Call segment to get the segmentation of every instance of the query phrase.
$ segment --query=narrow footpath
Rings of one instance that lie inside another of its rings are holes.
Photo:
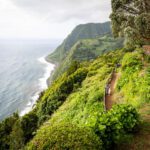
[[[119,77],[119,73],[113,73],[112,78],[109,84],[111,86],[109,88],[110,92],[108,93],[106,93],[105,98],[105,104],[106,110],[110,110],[112,108],[113,104],[114,92],[117,81]]]

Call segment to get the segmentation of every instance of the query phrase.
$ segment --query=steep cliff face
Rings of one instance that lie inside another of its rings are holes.
[[[80,62],[92,60],[103,54],[116,49],[124,47],[123,46],[123,39],[115,39],[110,35],[112,34],[108,34],[102,37],[91,39],[84,39],[80,40],[75,44],[72,47],[68,52],[64,60],[61,61],[61,62],[55,70],[55,71],[53,74],[53,79],[55,79],[59,76],[61,75],[70,67],[71,63],[75,61]]]
[[[124,39],[122,38],[113,39],[111,32],[110,22],[106,22],[104,23],[92,23],[80,25],[77,26],[72,32],[64,41],[53,53],[48,56],[47,55],[47,60],[50,61],[54,62],[58,64],[57,67],[54,72],[52,78],[53,80],[57,78],[59,76],[63,74],[73,61],[80,61],[78,62],[85,61],[94,59],[98,56],[102,54],[111,50],[114,50],[118,48],[122,48]]]
[[[79,25],[75,28],[72,32],[63,42],[54,52],[47,57],[48,60],[59,62],[60,61],[67,55],[67,53],[76,42],[82,39],[90,39],[103,36],[104,35],[109,33],[109,34],[111,33],[110,22],[105,22],[107,23],[91,23]]]

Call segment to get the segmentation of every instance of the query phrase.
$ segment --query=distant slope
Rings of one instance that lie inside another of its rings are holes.
[[[60,65],[57,67],[53,75],[53,79],[57,78],[59,76],[65,72],[69,67],[72,62],[75,61],[81,62],[82,61],[86,61],[94,59],[100,55],[104,53],[111,51],[109,50],[113,50],[124,47],[123,46],[123,39],[115,39],[110,35],[112,34],[108,34],[104,36],[99,38],[89,39],[84,39],[80,40],[68,51],[67,55],[63,61],[61,61]]]
[[[108,33],[111,33],[110,22],[107,22],[103,23],[91,23],[79,25],[75,28],[72,32],[63,42],[54,52],[47,57],[47,59],[51,61],[58,62],[60,61],[66,56],[67,52],[68,51],[69,51],[72,46],[78,41],[82,39],[90,39],[102,36]]]

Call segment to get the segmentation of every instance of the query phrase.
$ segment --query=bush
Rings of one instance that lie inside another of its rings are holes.
[[[22,117],[21,122],[21,127],[23,131],[25,142],[26,144],[33,136],[33,132],[35,132],[37,128],[38,118],[36,114],[32,111]]]
[[[115,105],[111,110],[99,117],[96,128],[96,132],[102,140],[105,148],[106,147],[107,148],[112,146],[113,145],[118,143],[129,134],[133,132],[135,132],[134,131],[139,123],[139,116],[135,108],[130,105]]]
[[[88,70],[84,68],[80,69],[82,68],[79,69],[71,75],[67,77],[65,77],[59,82],[55,82],[53,86],[49,90],[44,93],[46,94],[42,97],[42,101],[40,101],[40,102],[37,109],[39,118],[40,118],[44,115],[50,115],[61,106],[66,99],[69,94],[74,91],[74,86],[77,87],[76,85],[80,86],[83,80],[86,78],[88,71]]]
[[[9,149],[10,147],[10,142],[11,140],[10,135],[13,129],[13,127],[18,120],[19,119],[19,115],[16,113],[13,114],[13,115],[7,118],[3,121],[0,123],[0,149],[5,150],[5,149]]]
[[[129,67],[135,69],[141,69],[142,65],[142,61],[141,60],[142,56],[138,53],[136,52],[132,52],[134,53],[129,53],[125,54],[125,55],[122,61],[122,68],[123,70]]]
[[[99,139],[91,129],[83,127],[78,127],[69,123],[64,123],[66,124],[57,125],[49,128],[45,134],[41,133],[41,135],[40,137],[36,137],[26,148],[29,150],[57,150],[55,149],[62,150],[85,150],[89,149],[94,150],[99,150],[103,147],[101,146],[102,144],[100,139],[99,141]]]
[[[67,75],[71,75],[73,73],[80,67],[80,63],[76,61],[73,61],[67,71]]]
[[[23,131],[21,127],[20,120],[19,120],[17,121],[16,122],[14,126],[13,125],[12,131],[10,135],[10,150],[18,150],[22,148],[23,148],[24,144],[24,135]]]

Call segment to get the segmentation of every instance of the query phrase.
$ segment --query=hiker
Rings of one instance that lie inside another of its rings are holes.
[[[105,91],[106,96],[108,94],[108,90],[109,90],[108,84],[106,84]]]
[[[111,93],[110,88],[110,84],[107,84],[105,88],[106,94],[106,95],[110,95],[110,91]]]
[[[111,91],[110,84],[108,86],[108,95],[111,95]]]
[[[121,64],[117,63],[116,65],[116,69],[117,68],[121,67]]]

